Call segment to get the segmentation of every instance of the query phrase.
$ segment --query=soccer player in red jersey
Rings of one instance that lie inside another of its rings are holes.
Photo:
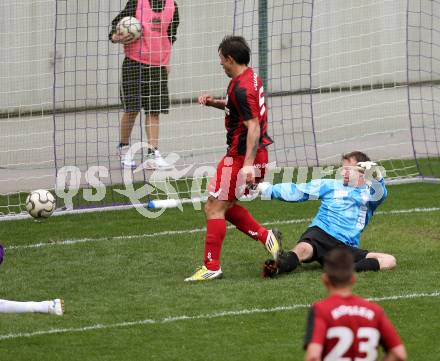
[[[405,348],[397,332],[381,307],[362,298],[352,294],[352,287],[355,282],[354,267],[354,259],[352,253],[343,248],[336,248],[326,255],[324,262],[324,272],[322,276],[322,280],[329,293],[329,297],[313,304],[309,313],[305,342],[306,352],[305,361],[369,360],[373,361],[377,360],[379,343],[384,349],[385,355],[382,361],[403,361],[407,358]]]
[[[218,165],[216,173],[208,185],[209,197],[205,207],[205,212],[207,223],[204,263],[192,276],[185,279],[185,281],[199,281],[219,278],[223,275],[220,265],[220,256],[222,244],[226,233],[226,221],[232,223],[241,231],[256,240],[260,241],[275,258],[281,249],[279,232],[275,230],[268,230],[259,224],[245,208],[237,204],[237,201],[249,187],[254,185],[263,179],[268,160],[268,153],[266,147],[273,142],[267,134],[267,108],[265,103],[263,85],[261,80],[251,67],[248,67],[251,51],[245,39],[239,36],[226,36],[222,41],[218,49],[221,64],[227,76],[231,78],[227,91],[226,99],[215,99],[209,95],[203,95],[199,97],[200,104],[217,108],[225,111],[225,126],[227,133],[227,152]]]

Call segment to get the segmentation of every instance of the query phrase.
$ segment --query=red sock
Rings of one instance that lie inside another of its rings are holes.
[[[231,223],[235,225],[237,229],[254,239],[260,241],[264,245],[266,241],[268,234],[268,230],[259,224],[252,216],[247,209],[236,204],[227,210],[225,215],[226,219]]]
[[[207,221],[207,228],[205,242],[205,252],[204,263],[206,267],[210,270],[215,271],[220,268],[220,257],[222,244],[226,234],[226,223],[225,219],[211,219]]]

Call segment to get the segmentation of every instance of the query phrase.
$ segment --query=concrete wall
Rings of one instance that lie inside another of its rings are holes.
[[[0,86],[0,112],[12,112],[18,109],[22,111],[51,107],[54,66],[54,42],[56,34],[56,51],[57,101],[68,107],[74,106],[118,103],[119,66],[122,61],[122,47],[108,42],[109,23],[125,4],[125,0],[80,0],[76,1],[58,0],[31,0],[23,2],[4,0],[0,6]],[[172,73],[170,81],[173,97],[178,98],[195,97],[202,89],[209,91],[223,89],[227,83],[217,59],[217,47],[224,34],[232,32],[233,16],[233,0],[209,1],[198,0],[188,2],[178,1],[181,20],[172,59]],[[56,27],[58,31],[54,32],[56,6],[58,15]]]
[[[0,19],[0,78],[1,84],[0,111],[26,110],[51,106],[54,65],[54,40],[56,35],[57,48],[56,65],[58,102],[65,102],[65,106],[116,104],[118,100],[119,68],[121,61],[121,47],[108,42],[107,36],[111,20],[124,5],[126,0],[81,0],[75,1],[31,0],[23,2],[6,0],[1,4]],[[406,81],[406,0],[391,0],[379,1],[315,0],[313,6],[311,0],[298,1],[272,0],[269,4],[268,20],[270,79],[270,91],[308,89],[311,83],[313,88]],[[258,2],[225,0],[210,1],[194,0],[179,3],[181,21],[172,59],[172,72],[170,84],[174,98],[188,98],[197,96],[201,90],[220,91],[226,83],[216,56],[218,43],[225,34],[232,32],[233,26],[248,39],[255,54],[258,49]],[[410,67],[428,68],[434,58],[433,71],[440,73],[440,46],[430,47],[430,43],[440,44],[439,31],[433,31],[439,20],[428,15],[430,11],[440,11],[438,3],[426,1],[410,1],[409,21],[422,26],[421,30],[409,27],[409,54],[418,54],[410,59]],[[430,79],[431,73],[424,71],[412,77],[425,80]],[[256,55],[252,64],[258,69],[258,60]],[[55,10],[58,14],[55,34]],[[311,37],[313,46],[309,48]]]
[[[46,108],[51,106],[52,100],[53,69],[52,62],[54,47],[54,38],[55,4],[53,0],[25,1],[3,0],[0,5],[0,113],[11,113],[15,111]]]

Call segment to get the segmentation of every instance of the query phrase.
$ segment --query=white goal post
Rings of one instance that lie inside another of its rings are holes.
[[[136,171],[128,178],[137,187],[144,186],[145,194],[139,201],[146,202],[160,198],[189,198],[194,176],[204,186],[216,163],[225,152],[224,114],[216,109],[202,108],[196,98],[203,93],[224,97],[228,81],[218,60],[217,47],[226,34],[244,35],[252,48],[252,65],[264,80],[266,101],[269,109],[269,132],[275,142],[269,149],[270,159],[280,167],[313,167],[339,164],[341,153],[359,149],[384,165],[390,182],[437,181],[440,176],[440,3],[436,0],[369,0],[360,2],[353,0],[244,0],[187,1],[176,0],[180,21],[172,53],[168,83],[171,103],[169,113],[160,116],[159,149],[164,156],[172,155],[178,180],[173,179],[169,188],[149,170]],[[128,204],[131,200],[117,191],[125,180],[117,150],[122,112],[120,98],[121,68],[124,56],[122,47],[108,40],[112,20],[126,4],[127,0],[31,0],[24,2],[4,0],[0,6],[0,82],[0,217],[24,212],[24,201],[28,192],[38,188],[55,189],[57,174],[64,174],[66,192],[75,193],[69,205],[73,209]],[[144,128],[145,115],[141,113],[134,126],[130,142],[147,141]],[[106,188],[105,196],[96,201],[96,184]],[[145,159],[145,150],[135,157],[139,165]],[[99,179],[98,183],[89,182],[94,177]]]

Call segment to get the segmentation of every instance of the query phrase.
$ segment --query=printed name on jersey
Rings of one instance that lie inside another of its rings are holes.
[[[365,307],[361,306],[354,306],[342,305],[332,310],[331,313],[332,317],[336,320],[344,316],[358,316],[371,320],[373,319],[375,315],[374,311]]]
[[[258,87],[258,75],[254,72],[253,74],[253,78],[254,90],[257,91]]]
[[[263,116],[266,110],[265,105],[265,100],[263,95],[264,93],[263,85],[259,90],[259,100],[260,112],[260,116]]]
[[[362,229],[365,227],[365,223],[368,209],[366,205],[362,205],[361,207],[360,205],[359,213],[356,225],[357,230],[358,229]]]
[[[225,102],[225,111],[226,115],[230,116],[228,115],[230,115],[230,111],[228,107],[227,108],[228,100],[228,95],[226,95]]]

